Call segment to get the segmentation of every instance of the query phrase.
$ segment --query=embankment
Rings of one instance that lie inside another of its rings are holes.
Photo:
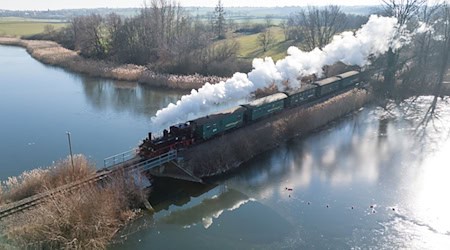
[[[82,73],[97,77],[101,77],[119,80],[135,81],[157,87],[163,87],[167,88],[188,90],[200,88],[205,82],[216,83],[226,78],[211,76],[191,75],[183,76],[185,75],[162,74],[156,73],[143,66],[129,64],[121,65],[108,61],[90,59],[82,57],[75,51],[64,48],[57,43],[51,41],[31,40],[25,40],[17,38],[4,37],[0,37],[0,44],[18,46],[24,47],[31,56],[42,63],[62,67],[75,72]]]
[[[301,107],[290,109],[284,112],[232,132],[189,149],[183,153],[184,158],[184,162],[183,166],[190,171],[196,176],[202,178],[216,176],[238,167],[244,162],[248,161],[256,155],[273,148],[277,146],[281,143],[293,137],[305,135],[310,132],[325,125],[334,120],[362,107],[366,103],[371,100],[372,95],[365,90],[359,90],[355,89],[336,96],[325,101],[319,101],[315,104],[305,107]]]
[[[105,249],[129,222],[141,215],[139,208],[143,206],[145,194],[138,183],[119,172],[111,175],[99,185],[90,183],[68,191],[52,193],[46,200],[22,211],[0,219],[0,249]],[[83,156],[77,154],[74,158],[74,166],[68,158],[44,169],[38,169],[25,173],[18,177],[11,177],[0,185],[0,202],[6,203],[21,200],[26,197],[45,192],[75,181],[82,181],[95,173],[95,167]]]

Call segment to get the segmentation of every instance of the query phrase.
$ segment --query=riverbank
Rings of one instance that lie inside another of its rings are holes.
[[[119,172],[110,176],[100,184],[85,184],[67,191],[53,193],[37,204],[25,210],[1,218],[0,229],[0,249],[18,249],[105,249],[127,224],[142,214],[140,208],[144,206],[145,193],[141,191],[140,184],[135,180],[130,179]],[[68,157],[47,168],[37,169],[24,173],[17,177],[11,177],[0,185],[0,202],[1,208],[7,208],[9,202],[18,201],[36,194],[43,194],[48,190],[52,190],[76,182],[81,182],[95,175],[96,167],[81,155],[75,155],[73,161]]]
[[[100,77],[118,80],[132,81],[136,81],[150,86],[185,90],[198,89],[207,82],[216,83],[226,79],[221,77],[212,76],[190,75],[185,75],[161,74],[151,71],[145,67],[131,64],[121,65],[111,62],[99,60],[95,60],[82,57],[75,51],[64,48],[56,42],[36,40],[25,40],[18,38],[4,37],[0,37],[0,45],[19,46],[25,48],[30,55],[37,60],[45,64],[61,67],[76,72],[86,74],[96,77]]]

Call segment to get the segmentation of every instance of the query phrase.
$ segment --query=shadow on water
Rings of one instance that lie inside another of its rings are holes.
[[[142,246],[207,249],[212,248],[228,249],[329,248],[378,248],[389,245],[396,247],[409,246],[435,246],[420,241],[420,237],[431,235],[433,242],[448,242],[449,225],[430,218],[426,211],[430,209],[445,217],[442,213],[448,205],[438,197],[431,199],[430,194],[437,186],[421,196],[420,192],[427,175],[438,176],[442,166],[435,164],[428,166],[433,152],[437,152],[448,137],[442,137],[441,133],[447,134],[449,129],[445,122],[450,118],[450,109],[440,106],[441,121],[437,124],[438,132],[432,127],[427,128],[428,138],[414,137],[417,132],[415,126],[423,117],[424,111],[429,103],[427,98],[421,98],[421,104],[414,108],[395,104],[388,113],[384,108],[367,107],[306,137],[294,139],[271,151],[260,155],[229,174],[208,180],[213,184],[208,186],[182,185],[168,182],[155,191],[151,200],[158,212],[153,216],[153,223],[148,229],[138,233],[122,246],[126,249]],[[441,204],[442,208],[430,207],[426,204]],[[169,242],[171,238],[177,238],[178,243]],[[435,177],[429,177],[432,183]]]
[[[217,184],[211,184],[207,185],[179,180],[162,178],[158,178],[152,180],[151,196],[149,197],[149,201],[152,205],[155,211],[158,212],[164,210],[168,210],[170,206],[174,205],[177,206],[182,206],[190,202],[192,197],[197,197],[217,187]]]

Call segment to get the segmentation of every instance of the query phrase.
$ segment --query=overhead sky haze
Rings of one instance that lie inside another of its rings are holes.
[[[15,10],[48,10],[84,8],[119,8],[142,7],[144,4],[144,0],[38,0],[0,0],[0,9]],[[375,5],[380,4],[380,0],[309,0],[262,0],[258,1],[250,0],[222,0],[223,5],[226,7],[241,7],[245,6],[258,7],[293,6],[320,5],[327,5],[331,4],[340,5]],[[180,0],[181,5],[186,7],[191,6],[198,6],[213,7],[217,4],[217,0]],[[147,0],[148,4],[151,0]]]

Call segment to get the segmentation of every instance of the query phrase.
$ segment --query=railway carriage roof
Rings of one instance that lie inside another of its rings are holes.
[[[327,78],[314,82],[319,85],[320,85],[320,86],[329,84],[334,82],[337,81],[341,80],[341,78],[334,76],[332,77]]]
[[[202,125],[220,120],[234,113],[241,113],[245,112],[245,108],[238,106],[236,107],[231,108],[221,111],[202,117],[199,118],[192,121],[198,125]]]
[[[242,105],[244,106],[249,107],[257,107],[267,103],[269,103],[277,101],[284,99],[288,97],[285,93],[277,93],[272,95],[271,95],[261,98],[255,100],[247,104]]]
[[[290,95],[294,95],[301,92],[311,89],[315,88],[318,86],[311,84],[304,84],[298,89],[294,89],[285,91],[286,94],[290,96]]]
[[[359,74],[361,72],[355,71],[350,71],[343,73],[336,76],[339,77],[346,78],[354,76]]]

